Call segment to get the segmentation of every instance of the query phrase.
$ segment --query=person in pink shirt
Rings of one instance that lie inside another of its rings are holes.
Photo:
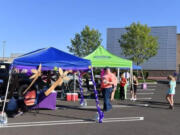
[[[106,67],[104,76],[102,76],[102,83],[101,81],[102,92],[104,99],[104,104],[103,109],[104,111],[108,111],[112,109],[112,106],[110,102],[110,98],[112,90],[112,85],[114,84],[112,74],[109,68],[107,68]]]

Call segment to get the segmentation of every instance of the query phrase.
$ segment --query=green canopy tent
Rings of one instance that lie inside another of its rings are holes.
[[[119,78],[119,68],[128,68],[130,69],[130,73],[132,76],[133,72],[133,62],[129,60],[121,58],[113,54],[106,50],[103,46],[99,46],[95,51],[88,55],[89,56],[83,57],[86,59],[91,60],[92,66],[93,67],[101,67],[99,68],[105,67],[118,68],[118,80]]]
[[[133,62],[129,60],[121,58],[111,53],[104,48],[105,47],[99,46],[96,50],[87,56],[83,58],[90,60],[92,64],[92,67],[96,67],[100,68],[107,67],[114,68],[118,68],[118,81],[119,79],[119,69],[122,68],[126,68],[130,69],[130,81],[132,84],[133,68]]]
[[[89,56],[83,57],[86,59],[91,60],[92,66],[95,67],[104,67],[119,68],[130,68],[131,70],[132,66],[132,61],[125,59],[119,57],[114,55],[115,54],[112,54],[103,47],[101,46],[99,46],[95,51],[88,55]]]

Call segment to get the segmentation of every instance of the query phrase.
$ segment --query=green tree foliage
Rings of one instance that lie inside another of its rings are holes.
[[[122,34],[120,41],[119,39],[120,46],[122,49],[122,54],[126,57],[132,60],[138,65],[142,64],[143,63],[150,58],[156,55],[157,54],[158,46],[157,37],[152,37],[154,36],[150,35],[151,29],[146,25],[142,25],[139,23],[133,23],[128,27],[126,27],[126,31],[127,31],[123,36]]]
[[[101,37],[101,33],[99,33],[99,31],[94,29],[90,29],[89,26],[85,26],[85,28],[80,32],[82,33],[76,33],[74,39],[71,39],[71,45],[66,47],[69,49],[69,53],[70,52],[77,56],[82,57],[86,56],[92,52],[100,45],[101,45],[102,40]]]

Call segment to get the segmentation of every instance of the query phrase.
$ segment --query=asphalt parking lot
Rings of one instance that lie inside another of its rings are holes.
[[[96,113],[95,102],[94,100],[88,100],[88,106],[84,108],[80,108],[78,102],[57,101],[57,108],[55,111],[47,110],[40,110],[38,114],[36,114],[32,111],[25,114],[16,118],[8,118],[8,124],[4,127],[0,128],[0,134],[3,135],[33,135],[31,134],[40,135],[85,135],[101,134],[106,135],[115,135],[119,134],[126,135],[178,135],[180,131],[180,93],[179,91],[180,87],[179,83],[176,89],[175,104],[175,109],[173,110],[168,109],[168,105],[165,99],[167,88],[167,84],[156,84],[152,85],[149,85],[147,90],[138,89],[138,100],[134,102],[129,100],[122,101],[118,100],[112,101],[113,109],[110,111],[105,113],[105,117],[103,123],[100,124],[94,121]],[[100,101],[100,102],[102,106],[102,101]]]

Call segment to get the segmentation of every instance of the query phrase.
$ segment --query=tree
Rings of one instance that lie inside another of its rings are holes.
[[[71,39],[71,45],[66,47],[69,49],[69,53],[70,52],[77,56],[82,57],[83,57],[89,54],[95,50],[99,45],[101,45],[102,40],[101,37],[101,33],[99,33],[99,31],[94,29],[90,29],[89,26],[85,26],[85,28],[80,32],[82,33],[76,33],[74,39]]]
[[[142,64],[143,63],[150,58],[156,55],[157,54],[158,46],[157,37],[152,37],[154,36],[150,35],[151,29],[146,25],[141,25],[138,21],[137,25],[136,23],[132,23],[129,27],[126,27],[126,31],[127,31],[123,36],[122,34],[120,41],[119,39],[120,46],[122,49],[122,54],[126,57],[130,59],[138,65]]]

